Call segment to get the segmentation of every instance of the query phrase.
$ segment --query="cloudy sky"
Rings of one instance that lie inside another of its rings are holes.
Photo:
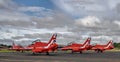
[[[87,37],[91,37],[92,39],[92,43],[97,43],[106,44],[109,40],[113,40],[115,42],[120,42],[120,0],[0,0],[0,43],[10,45],[13,41],[18,44],[29,44],[36,39],[42,39],[40,40],[45,41],[49,40],[49,39],[53,33],[58,33],[57,43],[62,44],[66,44],[73,41],[78,43],[82,43]]]

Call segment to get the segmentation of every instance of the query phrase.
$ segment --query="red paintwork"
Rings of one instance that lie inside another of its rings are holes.
[[[9,50],[20,51],[18,52],[22,51],[20,52],[27,51],[28,51],[32,49],[33,48],[32,45],[24,47],[23,46],[15,45],[13,41],[13,45],[12,48],[9,49]]]
[[[14,51],[22,51],[23,52],[23,51],[32,51],[34,53],[50,52],[50,51],[55,51],[57,49],[58,45],[54,42],[54,40],[56,41],[56,36],[57,36],[57,34],[53,34],[53,36],[51,38],[48,43],[45,43],[45,42],[35,41],[35,43],[31,45],[25,47],[19,46],[14,44],[14,42],[13,42],[13,45],[12,48],[10,48],[9,50],[14,50]],[[51,46],[50,43],[51,43]],[[51,42],[52,42],[52,43]],[[49,46],[48,45],[49,45]]]
[[[100,45],[96,44],[95,46],[92,46],[91,50],[94,50],[98,52],[98,53],[101,52],[101,53],[106,50],[109,50],[114,48],[114,46],[112,42],[114,41],[110,40],[106,45]]]
[[[87,40],[82,44],[73,43],[70,45],[66,46],[62,48],[60,48],[64,51],[68,50],[72,50],[72,54],[74,52],[78,52],[82,53],[82,51],[90,49],[90,44],[91,38],[87,38]]]
[[[57,49],[58,45],[55,43],[56,41],[57,34],[53,34],[51,38],[48,43],[39,42],[35,42],[33,46],[34,46],[32,50],[33,53],[45,53],[49,54],[49,52],[53,52]]]

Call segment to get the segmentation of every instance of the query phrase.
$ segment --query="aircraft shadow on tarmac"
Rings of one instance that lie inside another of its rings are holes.
[[[58,56],[58,54],[52,53],[51,53],[48,55],[45,54],[47,53],[38,53],[34,54],[30,53],[32,54],[25,54],[25,56]]]

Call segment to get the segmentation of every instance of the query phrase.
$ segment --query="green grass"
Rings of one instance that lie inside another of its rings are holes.
[[[0,52],[17,52],[17,51],[5,49],[1,49],[3,50],[0,50]],[[30,51],[23,51],[26,52],[32,52]],[[19,51],[18,50],[18,52],[19,52]],[[21,52],[21,51],[20,50],[20,52]]]
[[[1,51],[0,49],[0,52],[17,52],[15,51],[6,49],[2,49]],[[111,50],[105,50],[107,51],[116,52],[120,52],[120,49],[116,48],[115,48]],[[59,50],[56,52],[64,52],[71,53],[71,50],[65,51],[59,51]],[[30,51],[24,51],[27,52],[32,52]],[[90,52],[92,51],[91,49]],[[89,50],[88,49],[88,51],[89,51]]]
[[[113,49],[109,51],[117,51],[115,52],[119,51],[120,53],[120,49],[116,48]]]
[[[0,52],[14,52],[14,51],[6,49],[2,49],[1,51],[0,49]]]

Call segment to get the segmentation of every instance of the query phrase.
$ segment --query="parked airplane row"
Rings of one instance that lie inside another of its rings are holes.
[[[26,47],[22,47],[14,44],[14,42],[12,48],[8,49],[10,50],[21,51],[23,52],[24,51],[31,51],[34,53],[32,54],[39,53],[46,53],[48,56],[50,52],[53,52],[57,50],[58,48],[58,43],[57,45],[56,40],[57,34],[53,34],[49,41],[47,42],[49,43],[42,42],[38,40],[33,43],[33,44]],[[102,54],[103,51],[113,49],[114,47],[112,43],[114,41],[110,40],[106,45],[97,45],[99,44],[94,45],[90,45],[91,39],[92,38],[87,38],[87,40],[82,44],[75,43],[71,43],[71,44],[60,49],[64,51],[70,50],[73,52],[71,53],[78,52],[82,53],[84,51],[89,50],[93,50],[97,52],[97,53],[101,52]]]

